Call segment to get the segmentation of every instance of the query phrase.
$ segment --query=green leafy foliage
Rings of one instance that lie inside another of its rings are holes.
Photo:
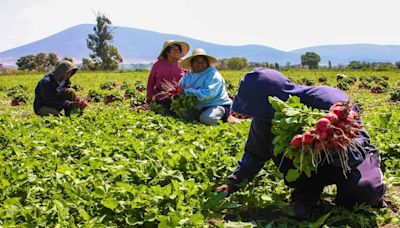
[[[183,94],[185,95],[178,96],[173,99],[171,103],[171,111],[175,113],[178,117],[183,118],[188,114],[194,109],[194,105],[198,102],[196,95],[192,94]]]

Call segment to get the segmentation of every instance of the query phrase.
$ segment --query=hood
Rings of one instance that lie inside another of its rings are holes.
[[[252,72],[248,73],[241,79],[238,91],[235,97],[232,107],[233,111],[255,118],[266,120],[271,120],[274,116],[274,110],[268,101],[268,96],[275,96],[284,101],[286,101],[289,96],[298,96],[301,102],[307,106],[319,109],[327,110],[335,103],[339,101],[348,100],[348,96],[342,91],[328,86],[301,86],[293,83],[281,73],[275,70],[264,68],[257,68]]]
[[[59,82],[63,79],[65,74],[70,71],[74,71],[72,75],[70,76],[74,75],[78,68],[71,62],[67,60],[61,60],[56,66],[55,70],[52,72],[53,74],[54,79]]]

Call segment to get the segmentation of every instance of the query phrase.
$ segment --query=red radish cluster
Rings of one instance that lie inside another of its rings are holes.
[[[359,118],[358,113],[352,110],[353,106],[349,100],[348,102],[339,102],[333,105],[325,116],[316,122],[316,126],[303,134],[299,134],[293,137],[291,141],[291,145],[297,148],[302,148],[306,147],[314,149],[318,151],[322,149],[334,149],[338,148],[345,149],[347,145],[352,144],[352,139],[356,137],[360,128],[362,127],[358,121]]]
[[[170,99],[172,99],[178,96],[183,95],[184,91],[184,89],[183,87],[178,85],[178,83],[174,81],[170,82],[169,81],[165,81],[161,84],[163,91],[158,94],[159,100]]]
[[[230,115],[238,119],[250,119],[250,117],[246,115],[240,114],[231,110],[230,113]]]
[[[74,106],[80,108],[86,108],[84,107],[88,106],[89,101],[87,99],[79,98],[81,97],[76,97],[74,102]]]
[[[17,99],[12,99],[11,104],[11,106],[19,106],[20,104],[19,100]]]

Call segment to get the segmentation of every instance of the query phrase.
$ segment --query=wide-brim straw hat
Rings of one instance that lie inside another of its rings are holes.
[[[188,52],[190,48],[189,44],[185,42],[182,41],[168,40],[164,42],[163,47],[158,57],[158,60],[164,59],[164,57],[162,55],[165,49],[170,46],[175,45],[179,45],[181,48],[181,53],[180,58],[184,57]]]
[[[208,55],[206,51],[204,49],[200,48],[197,48],[192,51],[192,55],[181,61],[180,64],[181,68],[190,69],[191,67],[191,62],[192,58],[196,57],[197,56],[204,56],[207,58],[210,65],[210,66],[214,66],[217,65],[218,61],[215,57]]]

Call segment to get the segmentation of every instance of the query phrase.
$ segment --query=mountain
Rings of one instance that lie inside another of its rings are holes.
[[[346,44],[342,45],[331,45],[317,46],[299,49],[290,52],[295,53],[300,55],[306,52],[310,52],[311,51],[319,54],[322,62],[326,62],[330,60],[334,63],[347,63],[353,60],[372,62],[393,62],[400,61],[400,45],[388,45],[366,44]]]
[[[160,51],[164,41],[169,39],[180,40],[188,42],[192,48],[202,47],[210,54],[220,59],[232,57],[246,57],[249,61],[260,62],[264,62],[284,64],[288,62],[292,64],[296,64],[300,63],[300,56],[307,51],[314,51],[320,55],[322,59],[320,63],[325,64],[330,60],[333,64],[346,63],[352,60],[379,61],[388,61],[392,62],[400,60],[400,45],[380,45],[366,44],[344,45],[333,45],[310,47],[287,52],[261,45],[250,45],[234,46],[215,44],[179,35],[161,33],[139,29],[123,27],[116,27],[113,32],[114,38],[113,44],[117,47],[125,63],[143,63],[154,62]],[[90,52],[86,45],[86,39],[88,34],[93,33],[93,25],[89,24],[83,24],[72,27],[48,37],[16,48],[0,52],[0,63],[14,64],[17,59],[22,56],[42,52],[48,53],[53,52],[57,53],[59,57],[71,57],[79,61],[83,58],[87,58]]]

